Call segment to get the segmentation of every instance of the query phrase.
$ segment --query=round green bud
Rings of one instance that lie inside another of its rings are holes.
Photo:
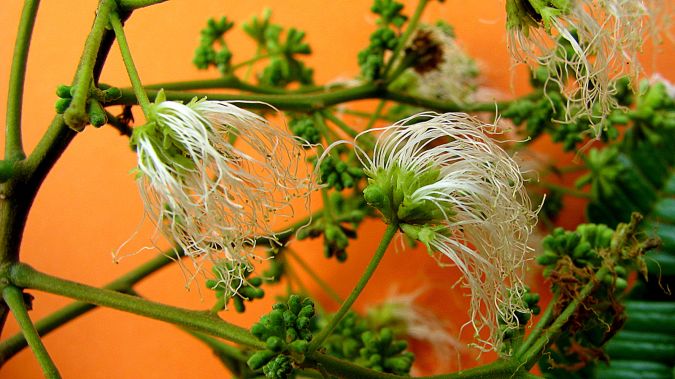
[[[247,364],[252,370],[257,370],[261,368],[274,358],[277,354],[273,352],[268,350],[263,350],[255,353],[248,359]]]

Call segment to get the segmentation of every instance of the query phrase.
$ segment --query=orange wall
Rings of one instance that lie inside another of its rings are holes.
[[[49,273],[94,285],[102,285],[144,261],[155,253],[145,252],[112,264],[110,253],[132,234],[141,218],[142,208],[130,170],[134,167],[135,158],[126,140],[108,126],[98,130],[89,127],[77,137],[45,182],[30,215],[22,249],[22,260]],[[147,83],[215,77],[217,72],[198,72],[191,66],[191,57],[198,40],[199,32],[207,17],[225,15],[240,23],[268,6],[274,8],[274,20],[285,25],[295,25],[307,31],[315,55],[309,60],[319,82],[357,75],[356,54],[366,43],[374,25],[374,18],[368,11],[371,1],[302,1],[298,0],[229,2],[201,0],[171,2],[138,11],[128,22],[128,37],[142,79]],[[66,378],[223,378],[224,371],[208,349],[173,326],[106,309],[99,309],[45,337],[45,344]],[[95,8],[95,1],[44,1],[39,13],[30,54],[23,121],[26,149],[32,149],[52,118],[56,86],[71,81]],[[503,0],[475,1],[448,0],[443,3],[432,2],[424,20],[442,19],[456,26],[457,35],[471,54],[481,60],[486,85],[509,93],[511,80],[510,62],[505,48]],[[456,280],[455,274],[437,269],[434,262],[423,252],[404,252],[391,250],[358,305],[362,306],[381,297],[394,285],[407,292],[425,285],[435,296],[448,296],[442,301],[430,301],[428,306],[445,315],[454,314],[464,321],[465,305],[460,295],[449,296],[449,288]],[[306,257],[343,296],[347,294],[367,261],[383,229],[380,223],[368,222],[369,233],[352,245],[348,262],[342,265],[323,259],[318,241],[302,250],[316,249]],[[208,308],[212,303],[208,292],[186,291],[180,270],[174,265],[140,284],[137,291],[149,298],[191,308]],[[20,12],[20,1],[4,1],[0,8],[0,78],[8,78],[13,44]],[[0,371],[0,378],[33,378],[41,376],[35,360],[26,349]],[[114,46],[102,78],[103,82],[124,86],[129,85],[117,50]],[[65,299],[38,293],[31,316],[38,319],[68,303]],[[223,314],[227,320],[248,326],[270,307],[274,296],[270,295],[250,306],[251,315],[245,317],[232,313]],[[228,39],[236,53],[235,62],[249,58],[254,49],[237,29]],[[672,80],[675,76],[673,55],[659,54],[649,68],[660,71]],[[146,225],[128,247],[129,252],[146,244],[150,228]],[[526,79],[522,67],[514,86],[519,93],[526,89]],[[10,317],[4,336],[16,333],[17,326]],[[4,123],[5,97],[0,102],[0,121]],[[7,81],[1,80],[0,94],[7,93]],[[329,308],[333,306],[325,296],[318,296]],[[572,226],[580,216],[567,220]],[[310,284],[310,290],[318,294],[318,289]]]

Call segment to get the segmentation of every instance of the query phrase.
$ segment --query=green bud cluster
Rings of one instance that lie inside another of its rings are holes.
[[[321,182],[325,184],[330,188],[333,188],[340,191],[346,188],[353,188],[363,176],[363,171],[360,167],[352,166],[345,162],[331,155],[327,155],[321,162],[319,167]]]
[[[627,167],[621,162],[619,149],[615,144],[602,149],[592,149],[586,157],[585,164],[590,171],[583,175],[576,180],[575,185],[578,189],[589,184],[591,185],[591,193],[594,199],[598,199],[602,196],[615,196],[618,192],[616,182],[618,177],[623,174]]]
[[[254,17],[249,21],[243,24],[243,29],[246,34],[253,39],[258,46],[257,50],[261,56],[268,57],[269,63],[258,76],[259,84],[276,87],[285,87],[292,83],[297,82],[303,85],[313,84],[313,70],[299,60],[298,56],[311,54],[311,48],[304,40],[306,33],[295,28],[289,28],[286,32],[282,26],[271,23],[271,10],[265,9],[261,17]],[[285,34],[285,38],[281,36]]]
[[[441,211],[437,205],[428,200],[414,200],[411,195],[418,189],[424,186],[435,183],[440,177],[440,169],[430,169],[421,173],[409,171],[398,166],[393,166],[386,169],[378,168],[376,172],[367,172],[368,178],[368,185],[363,192],[365,200],[372,206],[380,211],[388,223],[398,220],[399,224],[426,224],[450,216],[454,213],[452,209],[445,209]]]
[[[308,298],[302,299],[298,296],[292,294],[286,303],[278,303],[273,306],[273,310],[268,314],[263,316],[260,321],[252,326],[251,331],[254,336],[266,344],[266,349],[254,353],[247,361],[248,366],[255,371],[262,368],[266,377],[272,379],[288,378],[291,374],[295,363],[300,364],[304,362],[309,342],[312,340],[312,319],[315,314],[314,303]]]
[[[656,246],[653,239],[645,239],[643,234],[638,232],[638,225],[643,217],[633,213],[630,223],[618,225],[615,230],[603,225],[593,224],[582,224],[573,232],[558,229],[543,240],[544,252],[536,261],[545,266],[545,275],[552,279],[553,291],[557,293],[560,309],[578,296],[582,286],[593,285],[593,290],[561,329],[562,333],[556,338],[545,354],[547,358],[541,361],[542,369],[552,373],[553,377],[568,377],[569,373],[559,368],[572,367],[584,369],[578,373],[588,376],[582,372],[588,368],[592,369],[594,359],[604,356],[602,349],[605,344],[621,327],[624,322],[623,307],[618,302],[619,297],[627,287],[626,279],[629,271],[645,269],[642,258],[646,251]],[[601,267],[608,269],[606,274],[598,278],[596,274]]]
[[[548,277],[556,268],[560,260],[564,257],[569,258],[574,265],[579,268],[588,267],[597,268],[602,264],[603,258],[599,251],[609,249],[614,232],[614,230],[604,225],[588,224],[582,224],[574,231],[566,231],[562,228],[557,228],[549,235],[544,238],[542,242],[543,246],[543,253],[535,259],[539,264],[545,266],[544,276]]]
[[[365,319],[361,318],[355,312],[350,312],[338,325],[332,335],[324,342],[323,346],[328,354],[353,362],[357,364],[377,371],[401,375],[408,375],[414,359],[413,353],[406,351],[408,345],[406,341],[396,340],[392,329],[385,327],[378,330],[372,330]]]
[[[212,66],[217,67],[223,75],[231,73],[232,69],[231,65],[232,53],[229,49],[223,37],[227,31],[228,31],[234,26],[233,22],[228,21],[226,17],[223,17],[219,20],[212,18],[207,21],[207,26],[201,32],[200,44],[195,51],[193,62],[198,69],[207,69]],[[216,45],[220,45],[217,50]]]
[[[600,137],[604,142],[614,140],[619,136],[617,126],[624,125],[631,120],[623,109],[614,109],[610,114],[601,117],[599,108],[595,106],[596,112],[592,117],[596,120],[594,124],[589,117],[580,117],[570,122],[551,122],[551,120],[565,120],[566,101],[559,88],[550,82],[545,85],[548,75],[549,69],[541,67],[533,72],[533,85],[546,90],[546,96],[536,99],[525,99],[511,103],[502,115],[518,125],[524,124],[528,135],[534,140],[544,133],[549,133],[553,141],[562,144],[564,151],[571,151],[588,138],[588,132],[595,123],[603,132]],[[615,83],[615,88],[620,88],[613,94],[619,104],[630,100],[630,95],[626,93],[626,79],[622,78]]]
[[[635,109],[628,112],[627,116],[634,122],[634,126],[627,135],[626,141],[634,144],[639,142],[645,140],[654,145],[661,145],[669,142],[664,138],[664,134],[673,135],[673,130],[675,130],[675,100],[668,93],[665,84],[658,82],[650,86],[647,81],[643,81],[640,86],[639,95],[636,101]]]
[[[390,51],[395,49],[399,42],[399,34],[396,32],[405,22],[408,18],[400,12],[403,10],[403,4],[394,0],[375,0],[371,10],[374,13],[380,16],[377,21],[379,27],[370,35],[370,44],[358,54],[358,62],[361,69],[361,73],[364,78],[371,80],[380,78],[383,73],[382,71],[385,65],[384,58],[386,51]]]
[[[408,348],[407,342],[402,340],[394,340],[393,332],[388,328],[383,328],[377,333],[369,331],[362,334],[361,339],[364,345],[359,351],[360,359],[356,362],[361,362],[366,367],[379,371],[402,375],[408,374],[414,360],[413,353],[404,351]]]
[[[297,59],[296,55],[307,55],[311,54],[311,49],[307,43],[303,41],[305,36],[305,32],[292,28],[287,31],[285,41],[281,41],[282,28],[273,24],[267,31],[266,35],[266,46],[268,51],[272,56],[269,64],[258,78],[260,83],[276,87],[285,87],[294,82],[306,85],[313,83],[313,70]]]
[[[104,125],[108,122],[107,115],[105,110],[103,104],[120,98],[122,94],[119,88],[102,85],[101,88],[93,87],[89,90],[87,102],[87,112],[88,122],[95,127],[100,127]],[[55,107],[58,114],[62,114],[69,108],[73,96],[74,88],[70,86],[61,85],[57,87],[56,93],[59,98],[56,103]]]
[[[316,220],[310,225],[301,229],[296,233],[296,237],[300,240],[308,238],[316,238],[322,235],[324,236],[324,255],[328,258],[334,257],[340,262],[344,262],[347,258],[346,248],[348,247],[350,239],[354,239],[357,235],[355,230],[368,213],[368,209],[365,205],[363,198],[359,197],[353,197],[345,198],[339,193],[334,193],[329,197],[330,207],[334,214],[341,216],[336,219],[329,219],[325,217]],[[344,225],[350,222],[350,226]]]
[[[291,119],[289,123],[289,127],[292,133],[297,136],[311,144],[318,144],[321,140],[321,134],[315,125],[313,117],[302,116],[304,117],[295,117]],[[305,144],[302,146],[307,149],[311,147]]]
[[[206,280],[206,286],[215,292],[218,302],[214,308],[216,312],[225,309],[230,301],[232,300],[235,310],[240,313],[245,312],[245,306],[244,301],[251,301],[263,298],[265,293],[263,289],[259,288],[263,283],[262,278],[258,277],[249,278],[252,271],[244,270],[243,277],[235,276],[230,283],[224,283],[216,279],[212,279]],[[233,266],[229,263],[225,263],[223,267],[215,265],[212,270],[217,278],[224,276],[222,271],[229,272],[233,270]]]

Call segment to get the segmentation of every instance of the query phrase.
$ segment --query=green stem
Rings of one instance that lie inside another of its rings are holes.
[[[19,260],[19,251],[25,225],[30,208],[39,188],[49,172],[76,134],[73,130],[66,125],[62,115],[57,115],[30,155],[26,160],[17,162],[15,169],[15,174],[8,182],[0,184],[0,234],[0,276],[5,277],[10,264]],[[105,32],[97,49],[93,51],[94,58],[93,75],[94,81],[98,80],[109,51],[114,41],[114,35],[110,32]],[[3,327],[6,313],[5,307],[0,307],[0,331]]]
[[[8,86],[8,92],[5,137],[5,160],[21,160],[25,159],[25,153],[23,149],[21,127],[21,120],[23,96],[26,71],[26,66],[30,43],[40,1],[38,0],[25,0],[22,12],[16,39]]]
[[[126,11],[130,11],[141,8],[165,2],[166,0],[117,0],[118,4],[120,8]]]
[[[117,13],[112,12],[110,16],[110,23],[115,33],[123,60],[136,97],[143,111],[146,118],[148,118],[150,109],[150,102],[141,81],[137,70],[134,63],[124,30],[123,25]]]
[[[386,104],[386,100],[382,99],[383,100],[380,100],[374,112],[371,116],[366,126],[365,130],[368,130],[372,128],[380,117],[381,114]]]
[[[307,358],[322,367],[331,374],[343,378],[382,379],[388,379],[401,378],[401,376],[374,371],[334,357],[329,355],[314,353]],[[470,369],[458,371],[454,373],[430,376],[418,377],[418,379],[501,379],[515,377],[514,375],[519,371],[519,365],[517,361],[499,361]]]
[[[176,82],[159,83],[145,86],[146,89],[163,89],[173,91],[195,90],[202,89],[233,89],[262,94],[284,94],[288,92],[278,88],[257,86],[247,83],[234,76],[228,76],[218,79],[200,80]]]
[[[504,109],[515,101],[541,96],[539,91],[510,101],[467,104],[461,104],[407,95],[391,91],[381,87],[381,83],[368,83],[355,87],[340,89],[328,92],[310,93],[269,94],[219,94],[196,92],[166,91],[167,100],[188,101],[195,97],[206,97],[211,100],[232,101],[252,101],[241,105],[248,108],[269,108],[265,103],[282,110],[293,110],[305,112],[315,110],[320,110],[335,105],[347,102],[366,99],[381,99],[390,100],[405,104],[421,107],[440,112],[494,112],[500,109]],[[134,93],[124,88],[120,98],[105,105],[131,105],[136,104]],[[148,94],[151,98],[156,95],[157,90],[147,90]]]
[[[253,93],[266,94],[300,94],[314,92],[324,92],[329,88],[322,86],[305,86],[291,90],[284,89],[259,85],[254,85],[240,79],[233,75],[215,79],[184,81],[160,83],[145,86],[146,89],[161,89],[177,91],[189,90],[212,89],[235,89]]]
[[[114,0],[101,0],[98,8],[92,29],[86,40],[83,53],[75,75],[75,79],[72,86],[73,94],[71,104],[65,112],[63,116],[67,125],[77,131],[81,131],[88,122],[86,107],[89,91],[93,78],[94,67],[96,63],[97,54],[107,27],[109,24],[109,18],[112,11],[116,4]]]
[[[392,68],[395,62],[399,59],[399,55],[401,51],[405,46],[408,40],[412,35],[416,28],[422,14],[429,0],[420,0],[417,5],[417,6],[413,15],[409,21],[403,34],[399,40],[397,45],[394,50],[392,55],[387,64],[384,71],[384,77],[388,79],[388,75]]]
[[[59,378],[61,377],[56,367],[43,344],[38,333],[32,323],[28,314],[22,291],[15,287],[11,286],[5,286],[2,292],[4,300],[10,309],[21,329],[27,341],[39,363],[46,378]]]
[[[334,140],[330,130],[327,126],[324,119],[323,112],[314,112],[313,119],[314,117],[314,122],[315,126],[323,136],[326,144],[330,145]]]
[[[22,264],[14,264],[10,270],[10,281],[18,287],[35,289],[79,300],[85,302],[120,310],[167,322],[190,329],[226,339],[241,344],[256,348],[264,348],[264,344],[251,335],[247,330],[229,323],[208,312],[197,311],[170,306],[106,289],[101,289],[69,281],[39,272],[29,266]]]
[[[553,297],[547,306],[547,307],[535,326],[527,338],[519,348],[515,355],[517,357],[519,357],[526,352],[536,339],[537,340],[543,331],[549,324],[553,316],[553,311],[556,303],[558,299],[558,295]]]
[[[326,112],[322,112],[323,116],[337,126],[344,132],[348,135],[353,138],[357,136],[359,132],[352,128],[339,118],[335,116],[332,112],[328,111],[324,111]]]
[[[370,262],[359,280],[347,299],[342,304],[340,308],[323,329],[312,341],[308,349],[311,352],[316,350],[334,330],[350,309],[374,273],[385,253],[390,243],[398,230],[398,224],[394,222],[388,225],[383,237]]]
[[[264,54],[257,54],[253,57],[245,61],[239,63],[232,66],[232,71],[235,71],[240,68],[247,66],[249,66],[263,59],[265,59],[279,54],[266,53]]]
[[[332,287],[319,276],[293,249],[286,248],[284,252],[294,259],[303,269],[333,300],[339,304],[343,303],[343,300]]]
[[[318,110],[348,101],[378,97],[382,94],[382,90],[376,83],[368,83],[360,86],[326,92],[307,94],[294,93],[288,94],[221,94],[174,91],[166,91],[167,100],[188,101],[195,97],[206,97],[211,100],[230,101],[251,101],[256,102],[241,105],[252,108],[270,108],[265,103],[272,105],[279,109],[286,110],[296,110],[305,112],[313,110]],[[122,89],[122,97],[106,105],[131,105],[136,104],[134,94],[128,90]],[[148,95],[152,97],[156,95],[157,90],[147,90]]]
[[[565,308],[550,326],[534,341],[526,352],[518,359],[523,363],[524,367],[528,370],[535,364],[545,348],[567,322],[577,309],[591,293],[597,285],[609,271],[607,267],[601,267],[594,277],[583,287],[579,293]]]
[[[171,251],[159,254],[154,258],[108,284],[103,288],[119,292],[127,292],[131,290],[133,286],[149,275],[157,271],[178,259],[183,254],[175,249]],[[49,315],[35,323],[35,327],[40,336],[45,336],[55,329],[95,308],[97,305],[81,302],[75,302]],[[23,334],[19,333],[11,337],[0,343],[0,367],[12,357],[26,347],[26,341]]]

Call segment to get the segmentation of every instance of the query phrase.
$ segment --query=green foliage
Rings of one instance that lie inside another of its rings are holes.
[[[332,155],[328,155],[320,162],[319,169],[321,182],[331,188],[341,191],[347,188],[353,188],[364,175],[363,171],[360,167],[352,166]]]
[[[538,263],[545,266],[544,275],[549,278],[558,302],[553,314],[560,313],[565,306],[576,298],[585,286],[593,284],[594,288],[561,329],[561,332],[539,363],[546,376],[555,378],[586,377],[592,374],[597,360],[604,357],[603,346],[614,336],[625,320],[623,309],[618,300],[627,288],[627,276],[632,271],[644,272],[644,254],[656,246],[656,241],[638,232],[638,225],[643,218],[634,213],[630,223],[618,225],[615,230],[604,225],[592,224],[580,224],[575,231],[565,231],[561,228],[557,229],[543,240],[544,252],[537,259]],[[605,276],[595,277],[602,267],[608,270]]]
[[[268,54],[269,62],[257,79],[262,84],[277,87],[285,87],[292,83],[313,84],[313,70],[299,60],[299,56],[311,54],[311,48],[304,40],[305,32],[292,28],[285,31],[283,27],[271,22],[271,11],[267,8],[260,17],[254,17],[248,22],[243,25],[244,31],[258,44],[258,54]]]
[[[338,261],[343,262],[347,259],[347,254],[346,249],[349,244],[349,240],[357,237],[356,229],[361,222],[368,214],[368,210],[362,197],[358,196],[345,197],[338,193],[333,193],[329,200],[330,203],[326,209],[330,209],[334,215],[341,215],[336,218],[323,216],[319,219],[315,220],[309,225],[298,230],[296,237],[300,240],[308,238],[316,238],[322,235],[324,236],[324,255],[328,258],[335,257]]]
[[[396,33],[408,18],[401,13],[403,9],[403,4],[394,0],[375,0],[371,10],[374,13],[380,16],[377,20],[378,28],[370,35],[370,45],[358,53],[358,63],[361,69],[361,74],[365,79],[370,80],[381,78],[385,64],[385,53],[388,51],[393,51],[399,43],[400,33]]]
[[[320,143],[321,139],[321,135],[320,131],[316,127],[314,117],[302,116],[292,117],[289,123],[289,127],[292,133],[310,144],[316,144]],[[309,148],[311,147],[305,144],[302,147]]]
[[[210,279],[206,281],[207,288],[214,290],[218,301],[213,310],[217,312],[226,308],[231,299],[235,309],[239,314],[245,312],[245,306],[244,301],[252,301],[255,299],[260,299],[264,297],[264,290],[259,287],[264,283],[261,277],[249,277],[252,272],[244,268],[236,268],[228,262],[223,265],[215,265],[212,270],[216,278],[225,278],[230,276],[227,273],[237,269],[244,270],[242,279],[237,274],[231,282],[225,282],[219,279]]]
[[[255,353],[248,359],[247,364],[251,369],[256,370],[262,368],[266,377],[272,379],[287,378],[292,372],[295,364],[303,364],[307,352],[308,344],[312,339],[312,319],[315,314],[314,303],[308,298],[302,299],[296,295],[291,295],[286,303],[278,303],[273,306],[273,310],[261,318],[259,322],[253,325],[251,329],[252,334],[261,341],[265,342],[266,348]]]
[[[414,359],[414,355],[406,350],[408,345],[406,341],[396,340],[392,329],[385,327],[378,330],[371,328],[367,320],[353,312],[349,312],[340,322],[331,336],[327,338],[323,345],[328,354],[335,356],[378,371],[400,375],[408,375]]]
[[[234,22],[228,21],[227,17],[223,17],[219,20],[212,18],[207,21],[207,26],[201,32],[200,44],[195,51],[193,62],[198,69],[207,69],[212,66],[217,68],[223,75],[230,74],[232,70],[231,61],[232,57],[232,53],[226,43],[224,37],[225,33],[229,31],[234,26]]]
[[[382,26],[387,26],[392,25],[400,28],[408,18],[400,12],[405,8],[403,4],[394,0],[375,0],[370,11],[381,16],[377,21],[377,23]]]

